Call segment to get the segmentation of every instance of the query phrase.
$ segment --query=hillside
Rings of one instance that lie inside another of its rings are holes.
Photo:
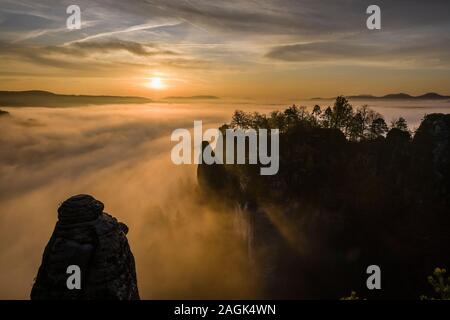
[[[37,106],[56,107],[68,107],[88,105],[120,104],[140,104],[153,102],[149,99],[140,97],[120,96],[103,96],[81,95],[69,95],[57,94],[46,91],[30,90],[32,91],[0,91],[0,105],[15,107],[21,107],[28,106],[33,107]]]
[[[356,95],[351,96],[347,96],[347,98],[355,100],[359,99],[362,100],[419,100],[446,100],[450,98],[450,96],[443,95],[433,92],[429,92],[431,93],[426,93],[422,95],[416,96],[411,95],[404,93],[394,93],[381,96],[376,96],[368,94]],[[337,98],[323,98],[317,97],[310,100],[326,100],[331,99],[333,100]]]

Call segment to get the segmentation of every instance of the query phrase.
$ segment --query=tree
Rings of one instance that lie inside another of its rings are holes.
[[[360,114],[362,123],[361,122],[362,128],[362,133],[361,138],[362,138],[366,135],[369,128],[371,122],[375,116],[375,112],[373,110],[369,109],[367,105],[363,105],[363,106],[357,109],[357,113]]]
[[[352,141],[357,141],[368,137],[368,131],[370,124],[376,116],[376,113],[371,110],[365,105],[356,109],[356,111],[353,115],[350,121],[348,130],[347,134],[348,138]]]
[[[351,118],[353,114],[353,108],[348,101],[344,96],[338,96],[334,104],[333,109],[333,113],[331,125],[331,128],[340,129],[347,135],[348,126]]]
[[[388,130],[388,127],[384,119],[381,115],[378,114],[374,119],[371,124],[369,130],[369,136],[371,139],[375,139],[379,137],[384,135]]]
[[[306,107],[302,106],[298,107],[294,105],[285,110],[284,113],[287,128],[288,127],[296,125],[301,122],[306,122],[310,124],[314,123],[313,122],[313,118],[312,115],[308,112]]]
[[[333,115],[332,109],[330,107],[326,107],[328,108],[323,112],[321,116],[322,122],[322,127],[327,128],[331,128],[332,119]]]
[[[442,300],[450,300],[450,277],[446,277],[446,269],[442,268],[435,268],[433,275],[428,277],[429,284],[433,287],[434,291],[438,297],[436,298],[430,298],[426,296],[422,295],[421,298],[423,300],[435,300],[433,299]]]
[[[321,112],[321,107],[319,105],[315,105],[312,111],[312,115],[317,118],[320,116]]]
[[[301,117],[299,108],[298,108],[294,105],[292,106],[287,108],[284,112],[285,120],[286,120],[286,124],[288,127],[293,125],[297,123],[300,119],[300,117]]]
[[[320,117],[322,112],[320,107],[319,105],[315,105],[313,108],[313,109],[310,116],[311,117],[311,121],[314,126],[320,126]]]
[[[251,128],[258,129],[268,129],[269,127],[269,122],[266,116],[266,115],[258,113],[259,112],[254,112],[251,117]]]
[[[396,128],[406,132],[410,132],[409,131],[406,119],[402,118],[404,117],[399,117],[398,119],[394,119],[391,123],[391,128]]]
[[[349,140],[353,141],[357,141],[364,137],[365,125],[365,121],[362,114],[358,112],[352,117],[348,131],[348,136]]]
[[[270,128],[273,128],[281,130],[280,131],[280,132],[284,132],[286,128],[286,118],[284,113],[279,111],[274,111],[270,113],[269,124]]]
[[[251,127],[251,118],[248,113],[245,112],[241,110],[236,110],[232,117],[232,120],[230,125],[232,128],[236,128],[247,129]]]

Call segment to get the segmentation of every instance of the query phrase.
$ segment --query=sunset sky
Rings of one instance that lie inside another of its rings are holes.
[[[368,93],[378,95],[395,92],[418,94],[433,91],[450,95],[450,1],[424,1],[402,0],[392,1],[318,0],[149,0],[145,1],[81,0],[72,1],[30,0],[0,0],[0,90],[47,90],[59,93],[84,94],[131,95],[144,96],[157,99],[169,96],[215,95],[223,98],[265,100],[292,99]],[[371,31],[366,28],[366,9],[371,3],[381,6],[382,29]],[[81,7],[82,29],[69,31],[66,26],[66,7],[75,3]]]

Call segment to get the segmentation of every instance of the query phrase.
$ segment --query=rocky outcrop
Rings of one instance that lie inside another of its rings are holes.
[[[0,109],[0,117],[4,116],[8,116],[9,114],[9,112],[5,111]]]
[[[252,256],[259,267],[272,270],[264,273],[261,283],[267,298],[338,298],[349,287],[362,291],[367,290],[359,272],[375,262],[389,272],[382,276],[389,285],[383,288],[383,298],[417,298],[425,289],[419,286],[425,273],[435,265],[449,264],[448,250],[450,221],[450,115],[431,114],[426,116],[413,138],[408,131],[395,128],[390,130],[386,136],[358,141],[348,141],[340,130],[304,126],[300,123],[280,134],[280,170],[275,176],[260,176],[257,165],[199,165],[198,172],[201,187],[218,196],[221,206],[228,202],[239,207],[249,226]],[[377,293],[368,290],[364,296],[377,298]]]
[[[425,117],[417,131],[413,141],[414,149],[414,156],[422,179],[421,183],[435,190],[442,197],[443,195],[450,205],[450,114],[430,114]],[[424,168],[429,169],[432,173],[431,177],[423,177]]]
[[[42,262],[31,292],[31,299],[35,300],[84,299],[82,300],[101,299],[134,300],[139,299],[134,258],[129,246],[126,236],[128,227],[103,211],[104,204],[88,195],[76,195],[63,202],[58,210],[58,221],[51,237],[44,251]],[[67,268],[72,265],[77,265],[81,271],[81,289],[69,289],[66,282],[69,276]]]

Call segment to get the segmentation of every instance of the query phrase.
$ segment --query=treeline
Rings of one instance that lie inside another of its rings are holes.
[[[344,96],[339,96],[334,103],[333,107],[328,106],[324,111],[318,104],[309,112],[306,107],[298,107],[294,105],[283,111],[273,111],[268,115],[257,112],[250,113],[239,110],[235,111],[230,124],[223,125],[221,129],[233,128],[248,129],[278,129],[282,132],[287,132],[292,128],[301,125],[309,127],[322,128],[338,129],[343,132],[347,139],[351,141],[370,140],[385,136],[389,129],[395,128],[411,134],[406,121],[402,116],[394,120],[388,125],[381,114],[372,110],[365,105],[360,107],[354,108]]]

